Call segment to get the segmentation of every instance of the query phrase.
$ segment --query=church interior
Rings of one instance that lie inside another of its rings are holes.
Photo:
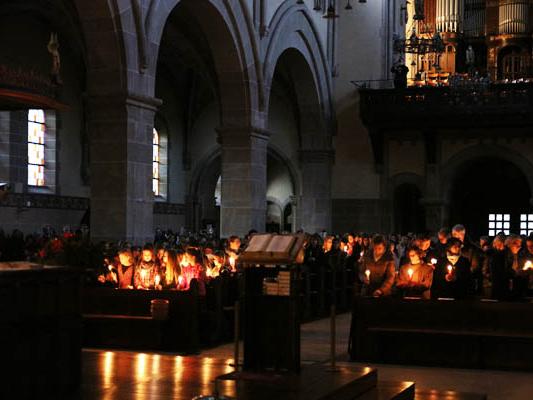
[[[0,0],[0,295],[2,299],[0,328],[10,369],[0,377],[0,399],[109,399],[292,399],[532,400],[533,318],[533,117],[533,0]]]

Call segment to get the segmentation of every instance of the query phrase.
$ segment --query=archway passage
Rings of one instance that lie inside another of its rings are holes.
[[[284,163],[280,156],[271,149],[267,156],[267,195],[265,201],[266,206],[265,211],[268,231],[276,232],[291,231],[293,226],[292,217],[291,199],[295,193],[295,179],[288,165]],[[215,155],[209,161],[193,186],[194,196],[197,200],[192,211],[192,228],[196,230],[203,229],[210,225],[218,231],[220,227],[220,206],[223,200],[223,194],[221,190],[221,155]]]
[[[489,216],[496,214],[509,215],[509,221],[500,221],[509,223],[508,228],[505,226],[497,227],[495,231],[506,230],[516,233],[520,233],[520,216],[530,210],[531,190],[527,179],[523,172],[515,165],[508,161],[492,157],[480,158],[464,163],[457,173],[452,185],[450,201],[450,221],[451,225],[460,223],[466,226],[468,234],[473,238],[489,234]]]
[[[421,192],[415,184],[404,183],[395,188],[394,193],[394,220],[395,232],[401,234],[424,232],[426,228],[425,223],[425,215],[424,208],[421,204]]]

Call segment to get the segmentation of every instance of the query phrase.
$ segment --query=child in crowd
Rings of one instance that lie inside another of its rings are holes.
[[[135,270],[134,283],[135,288],[140,289],[151,289],[155,287],[157,278],[155,278],[159,276],[159,272],[155,260],[155,256],[153,246],[149,244],[144,246],[142,251],[141,260],[137,265]]]

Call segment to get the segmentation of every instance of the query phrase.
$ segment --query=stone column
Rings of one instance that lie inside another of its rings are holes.
[[[302,228],[305,232],[312,233],[319,232],[323,229],[331,231],[331,169],[333,158],[333,153],[329,150],[302,150],[300,153],[300,166],[302,177],[302,194],[298,205],[299,225],[296,230]]]
[[[152,132],[156,108],[161,102],[153,98],[121,94],[110,96],[94,96],[89,98],[88,104],[89,108],[88,119],[90,142],[91,206],[91,236],[94,241],[107,240],[126,240],[139,245],[153,240],[153,211],[152,174]]]
[[[220,235],[225,238],[234,235],[245,236],[252,228],[260,232],[265,231],[266,211],[267,151],[269,134],[263,130],[253,127],[223,127],[218,130],[222,150],[221,183]]]

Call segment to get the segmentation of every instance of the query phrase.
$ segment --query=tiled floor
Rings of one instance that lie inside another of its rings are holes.
[[[102,351],[84,350],[84,374],[83,399],[149,399],[172,398],[181,388],[175,384],[179,378],[184,378],[187,368],[183,368],[183,363],[198,363],[199,375],[185,377],[187,381],[198,382],[190,393],[182,390],[179,399],[195,394],[210,392],[212,379],[218,374],[232,371],[233,345],[229,344],[206,350],[196,356],[186,358],[174,355],[153,355],[132,352]],[[418,389],[454,390],[464,392],[488,393],[490,400],[533,400],[533,374],[496,371],[486,371],[386,365],[371,365],[378,369],[379,379],[387,381],[415,381]],[[303,324],[301,334],[302,340],[301,357],[303,365],[325,362],[330,358],[329,337],[329,319]],[[344,314],[337,317],[337,360],[340,365],[363,366],[348,361],[347,353],[350,319],[350,315]],[[120,385],[131,385],[136,389],[128,395]],[[159,387],[166,388],[162,392],[154,389]]]

